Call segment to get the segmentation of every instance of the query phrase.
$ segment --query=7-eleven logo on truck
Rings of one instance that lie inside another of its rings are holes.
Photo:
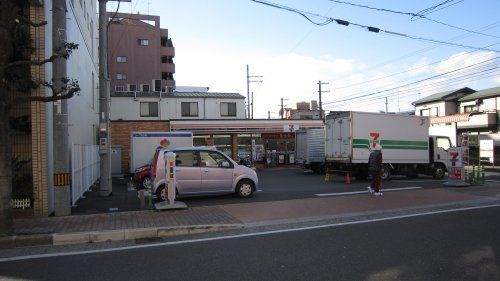
[[[380,133],[374,132],[370,132],[370,146],[371,148],[375,148],[376,144],[379,143],[380,143]]]

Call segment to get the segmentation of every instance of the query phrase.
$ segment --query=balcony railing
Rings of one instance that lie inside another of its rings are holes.
[[[489,112],[485,113],[480,113],[471,115],[468,121],[458,122],[457,123],[457,128],[485,128],[495,126],[497,125],[497,113],[493,112]]]

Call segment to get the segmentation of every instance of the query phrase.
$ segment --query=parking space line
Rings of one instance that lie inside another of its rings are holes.
[[[332,193],[314,194],[319,197],[336,196],[356,195],[357,194],[365,194],[369,192],[367,191],[356,191],[352,192],[346,192]],[[422,187],[407,187],[403,188],[395,188],[385,189],[381,189],[382,192],[389,192],[398,191],[411,190],[422,189]]]

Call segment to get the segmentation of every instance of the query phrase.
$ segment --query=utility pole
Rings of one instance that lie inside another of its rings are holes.
[[[320,118],[322,120],[324,120],[322,105],[322,93],[330,92],[329,90],[327,91],[322,91],[321,86],[323,85],[327,85],[330,83],[326,82],[321,82],[321,80],[318,81],[319,90],[318,88],[319,100]]]
[[[249,66],[247,63],[247,69],[246,67],[247,75],[247,117],[248,119],[252,118],[253,120],[253,94],[252,92],[252,97],[250,101],[250,93],[249,86],[250,88],[250,83],[257,82],[264,82],[261,80],[250,80],[250,78],[261,78],[264,76],[260,76],[250,75],[249,72]],[[252,104],[252,108],[250,107],[251,105],[249,104]]]
[[[270,119],[270,113],[272,112],[268,111],[268,119]]]
[[[284,116],[285,112],[284,114],[284,100],[289,100],[287,99],[281,98],[281,112],[280,110],[281,119],[285,119]]]
[[[55,186],[54,194],[55,198],[54,203],[54,212],[55,216],[67,216],[71,215],[70,190],[70,160],[68,134],[68,113],[67,100],[63,99],[54,102],[53,115],[53,134],[54,188]],[[52,45],[54,54],[59,47],[64,49],[63,44],[67,41],[66,22],[66,13],[67,9],[65,0],[52,0]],[[62,79],[67,77],[67,67],[65,58],[58,58],[53,62],[52,75],[55,88],[59,90],[64,86]]]
[[[254,110],[253,105],[254,103],[253,92],[251,92],[251,119],[255,118],[254,117],[253,114],[254,116]]]
[[[99,144],[100,166],[100,196],[108,196],[112,194],[111,167],[110,131],[109,124],[109,102],[110,104],[109,89],[108,65],[107,56],[108,48],[107,44],[108,32],[107,28],[108,24],[108,17],[106,13],[106,5],[109,0],[99,0],[99,81]]]
[[[386,95],[385,100],[385,108],[386,106],[385,112],[388,113],[388,99]]]

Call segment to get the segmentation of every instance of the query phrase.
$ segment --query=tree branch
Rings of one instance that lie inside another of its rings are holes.
[[[38,22],[36,23],[30,20],[30,19],[20,15],[19,14],[16,18],[16,22],[19,23],[27,24],[33,27],[40,27],[45,25],[49,22],[46,21],[44,21]]]
[[[16,62],[9,63],[1,67],[1,69],[5,69],[13,67],[21,66],[26,65],[39,65],[37,66],[43,65],[47,63],[55,61],[55,59],[59,58],[64,56],[60,54],[53,54],[50,58],[43,60],[34,61],[28,60],[14,61]]]
[[[74,94],[80,91],[80,88],[78,87],[74,88],[72,88],[62,95],[56,95],[44,97],[37,96],[28,98],[28,101],[45,102],[50,102],[59,100],[68,99],[74,96]]]

